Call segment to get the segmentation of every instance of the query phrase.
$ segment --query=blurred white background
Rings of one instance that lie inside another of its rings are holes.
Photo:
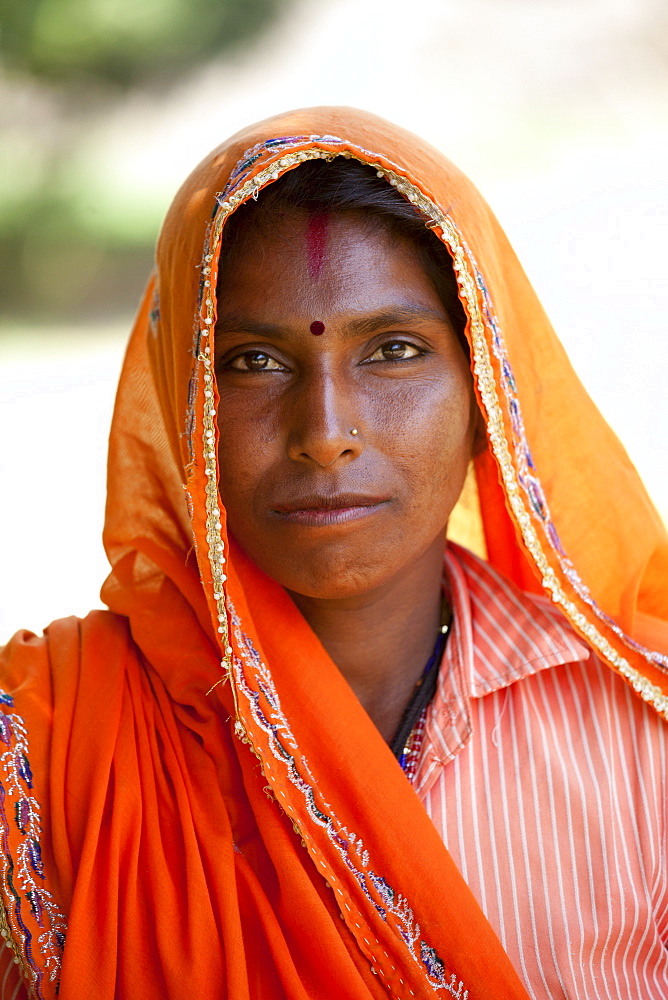
[[[666,398],[668,316],[668,6],[661,0],[386,0],[299,0],[252,51],[203,66],[167,98],[154,91],[132,91],[110,114],[91,124],[84,163],[72,162],[72,172],[93,169],[109,213],[161,214],[184,175],[212,146],[247,123],[288,108],[318,104],[348,104],[371,110],[411,129],[440,148],[473,178],[499,216],[586,386],[627,447],[665,520],[668,516],[668,424]],[[0,600],[0,639],[22,626],[38,631],[59,615],[84,613],[99,604],[98,591],[107,569],[100,538],[103,515],[106,438],[130,314],[109,324],[92,311],[86,323],[58,330],[4,323],[0,331],[0,476],[0,552],[3,566]]]

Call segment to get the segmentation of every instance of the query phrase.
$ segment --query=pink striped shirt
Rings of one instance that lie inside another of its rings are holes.
[[[449,551],[446,562],[455,619],[439,677],[439,685],[428,714],[424,741],[414,783],[427,811],[533,998],[605,1000],[668,998],[668,886],[666,862],[666,728],[661,719],[582,643],[547,601],[523,594],[470,554],[460,549]]]

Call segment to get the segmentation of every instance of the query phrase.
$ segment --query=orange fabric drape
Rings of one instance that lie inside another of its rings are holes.
[[[309,157],[345,155],[369,162],[432,219],[430,225],[452,253],[468,320],[476,389],[488,429],[488,447],[475,464],[488,559],[523,587],[546,591],[576,628],[658,710],[666,713],[666,535],[631,464],[578,382],[503,234],[478,192],[449,162],[419,139],[372,116],[347,109],[325,108],[293,112],[253,126],[222,145],[200,164],[177,195],[159,238],[156,269],[139,313],[123,369],[111,434],[105,542],[112,568],[102,594],[111,611],[53,624],[43,640],[19,634],[3,655],[0,733],[17,768],[13,786],[5,773],[2,787],[19,805],[17,821],[4,803],[5,871],[3,894],[6,921],[35,996],[61,996],[173,998],[405,998],[449,995],[468,1000],[526,998],[524,988],[407,781],[352,692],[285,593],[229,543],[215,482],[216,392],[210,366],[217,260],[225,219],[241,202]],[[42,816],[42,829],[24,818],[21,808]]]

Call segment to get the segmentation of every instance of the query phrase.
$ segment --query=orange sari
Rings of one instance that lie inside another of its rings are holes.
[[[34,997],[113,997],[286,1000],[451,997],[467,1000],[526,998],[525,989],[388,747],[288,596],[228,541],[217,485],[216,389],[212,366],[217,261],[226,218],[240,203],[307,158],[345,156],[368,162],[431,219],[430,226],[451,252],[468,323],[476,391],[488,432],[488,449],[475,461],[479,505],[489,561],[522,587],[547,593],[583,638],[659,712],[668,718],[667,536],[629,460],[583,390],[491,212],[475,189],[447,160],[416,137],[361,111],[326,108],[289,113],[247,129],[214,151],[189,177],[170,209],[158,243],[156,275],[150,281],[125,360],[111,434],[105,541],[112,569],[102,594],[111,611],[53,623],[42,639],[20,632],[5,650],[0,677],[0,780],[2,931]]]

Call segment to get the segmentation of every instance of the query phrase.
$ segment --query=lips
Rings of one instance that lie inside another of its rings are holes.
[[[390,497],[356,493],[342,493],[333,495],[317,494],[306,495],[284,503],[272,505],[272,513],[283,520],[297,524],[316,526],[334,525],[370,516],[390,502]]]

